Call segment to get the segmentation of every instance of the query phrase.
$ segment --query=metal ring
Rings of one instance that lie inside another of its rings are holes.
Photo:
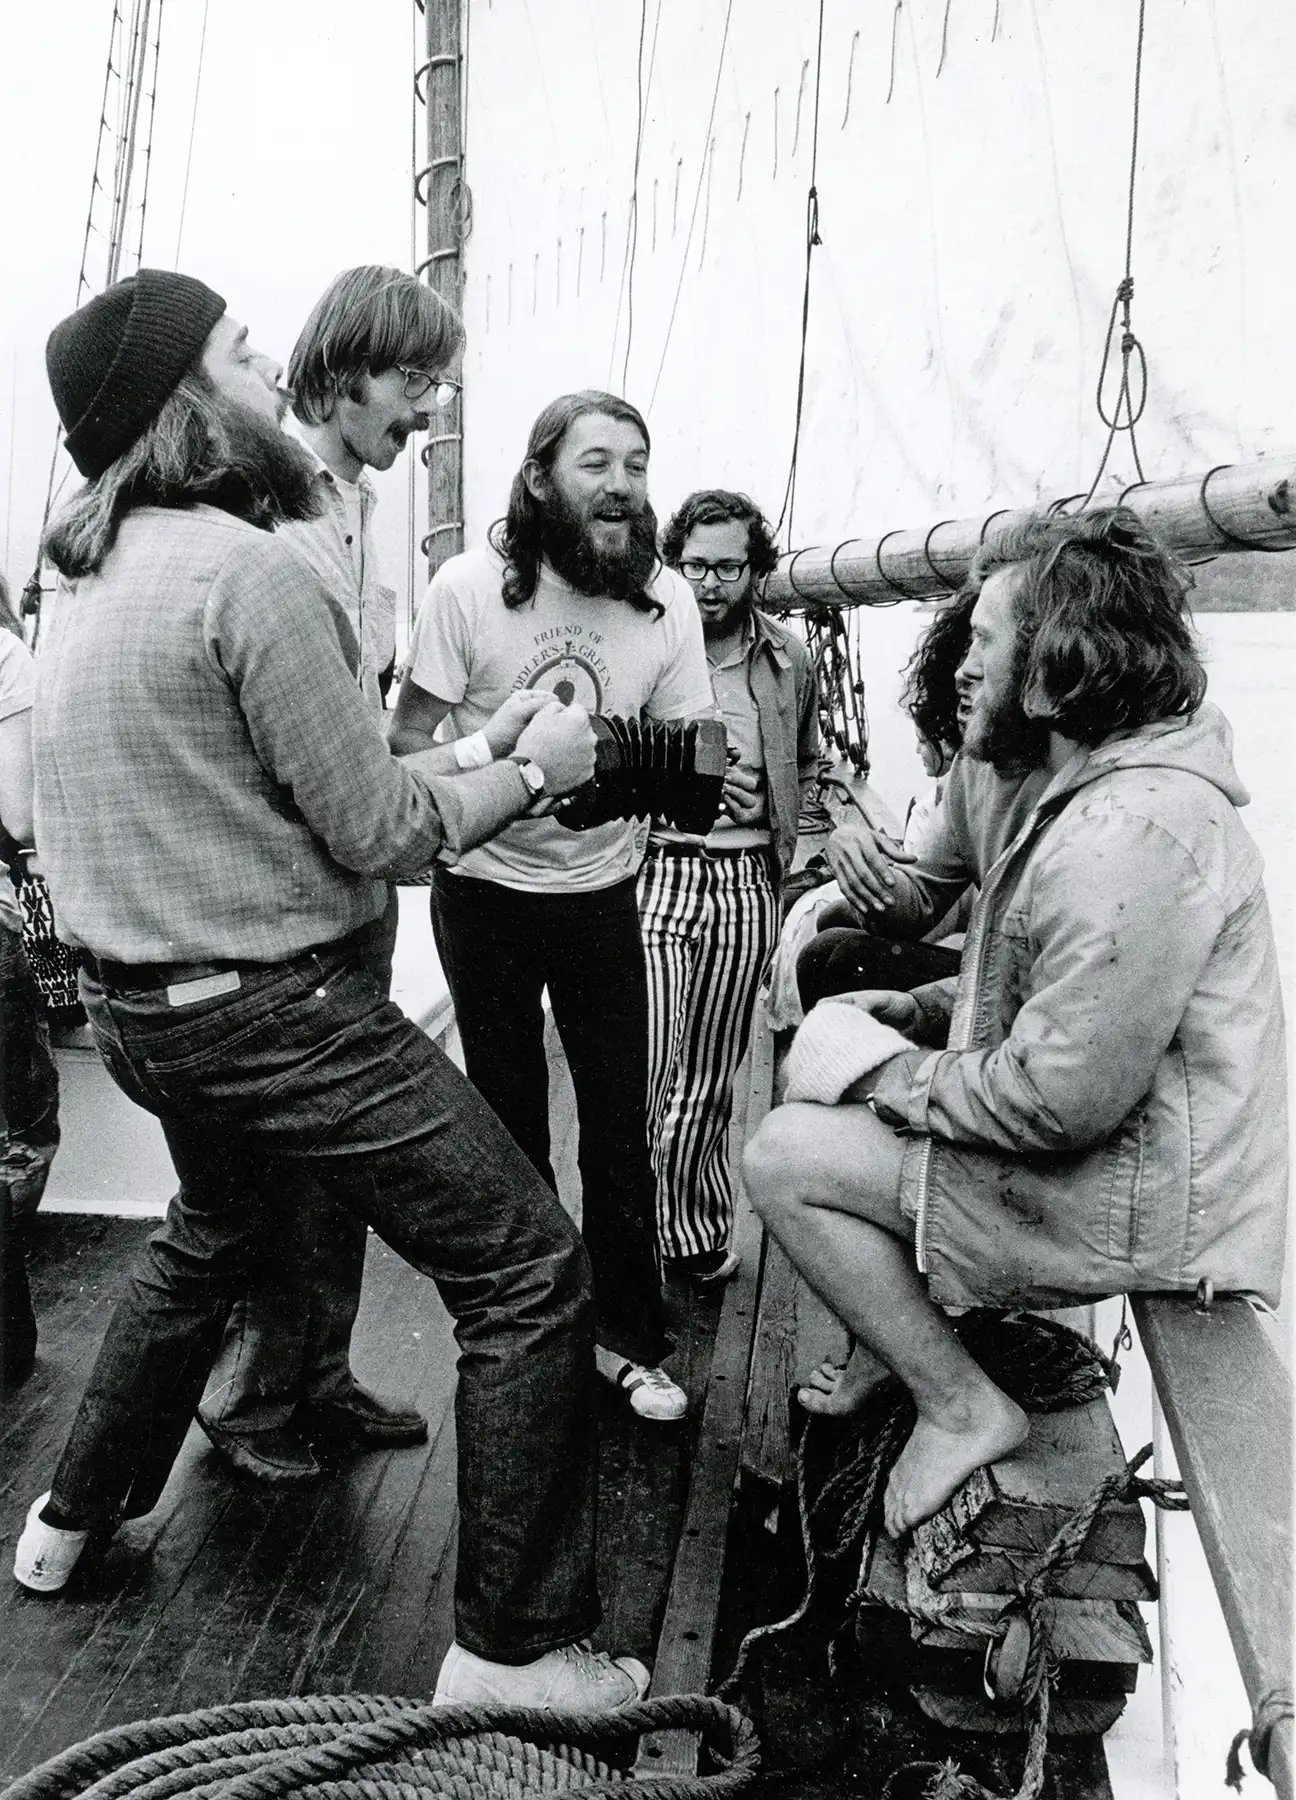
[[[1003,508],[989,514],[983,523],[979,536],[979,546],[984,547],[989,529],[996,518],[1009,515],[1013,509]]]
[[[1052,517],[1063,516],[1063,509],[1075,500],[1087,501],[1089,495],[1082,493],[1068,495],[1061,496],[1049,504],[1046,510],[1048,516]]]
[[[795,596],[803,601],[814,599],[805,591],[798,587],[794,574],[795,564],[798,557],[813,550],[817,546],[804,546],[790,555],[786,571],[786,578]]]
[[[881,558],[883,548],[890,537],[902,534],[902,528],[895,528],[884,535],[877,543],[874,554],[875,569],[879,579],[894,593],[902,599],[912,600],[926,597],[916,595],[888,576],[882,567]]]
[[[1114,505],[1117,509],[1123,507],[1128,496],[1139,488],[1150,484],[1144,479],[1133,483],[1123,490]]]
[[[951,593],[960,593],[963,583],[951,581],[934,563],[930,550],[931,540],[936,531],[946,525],[956,523],[952,520],[942,520],[933,525],[927,533],[923,545],[923,556],[933,576]]]
[[[1201,482],[1199,492],[1199,502],[1209,524],[1227,544],[1237,548],[1268,553],[1285,553],[1287,546],[1268,544],[1242,537],[1222,526],[1213,514],[1207,500],[1207,488],[1210,478],[1233,465],[1217,465],[1206,473]]]
[[[850,593],[836,573],[835,566],[836,557],[847,544],[861,540],[844,540],[835,547],[830,556],[829,568],[830,576],[836,586],[848,603],[855,604],[858,597]]]

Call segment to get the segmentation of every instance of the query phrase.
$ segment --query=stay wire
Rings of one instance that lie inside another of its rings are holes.
[[[658,367],[649,401],[648,412],[652,411],[663,372],[677,314],[683,285],[688,265],[688,257],[709,161],[708,148],[710,144],[721,82],[734,0],[728,0],[717,64],[715,80],[701,152],[698,178],[687,235],[681,258],[680,271]]]
[[[1132,327],[1131,306],[1134,290],[1132,262],[1144,44],[1146,0],[1139,0],[1133,87],[1131,138],[1127,191],[1124,274],[1113,297],[1095,395],[1099,419],[1109,428],[1098,468],[1079,510],[1085,511],[1096,494],[1119,433],[1128,434],[1133,463],[1141,483],[1146,480],[1137,444],[1136,427],[1144,412],[1148,394],[1148,374],[1146,354]],[[1109,413],[1104,399],[1120,315],[1121,375],[1114,402]],[[1138,398],[1135,404],[1130,365],[1137,359]]]
[[[163,16],[165,0],[158,0],[157,21],[153,46],[153,64],[152,83],[148,95],[148,113],[144,149],[144,171],[135,259],[136,270],[142,267],[153,149],[153,141]]]
[[[201,89],[210,0],[204,0],[204,4],[189,134],[179,216],[173,269],[178,270],[191,173],[198,112]]]
[[[792,529],[800,436],[803,412],[813,256],[814,249],[820,245],[817,171],[823,43],[824,0],[819,0],[812,132],[811,171],[807,202],[805,234],[805,263],[797,386],[792,447],[784,496],[775,530],[776,538],[782,531],[786,520],[789,536]]]
[[[636,127],[626,245],[614,325],[607,386],[611,387],[624,301],[627,321],[620,391],[624,397],[633,333],[633,293],[638,231],[639,180],[645,120],[646,83],[644,69],[644,52],[647,39],[647,20],[648,0],[641,0],[636,63]],[[657,12],[657,24],[660,24],[660,0]],[[655,27],[653,47],[655,53],[656,33]]]

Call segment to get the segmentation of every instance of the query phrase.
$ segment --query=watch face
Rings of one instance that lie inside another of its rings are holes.
[[[543,772],[536,763],[528,760],[519,762],[519,768],[526,786],[533,797],[537,797],[544,793],[545,778]]]

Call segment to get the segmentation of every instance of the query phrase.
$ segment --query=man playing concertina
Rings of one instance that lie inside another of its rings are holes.
[[[583,1232],[593,1265],[600,1373],[623,1388],[635,1413],[660,1422],[683,1417],[687,1397],[660,1365],[668,1350],[655,1248],[655,1190],[646,1137],[647,991],[635,893],[636,849],[632,823],[621,820],[574,832],[552,817],[525,818],[480,850],[434,873],[433,924],[462,1039],[466,1072],[552,1187],[542,1001],[546,987],[577,1099]],[[512,694],[547,693],[582,703],[588,712],[671,722],[713,714],[699,615],[688,584],[661,564],[647,488],[650,439],[638,410],[611,394],[591,390],[560,397],[539,414],[511,490],[508,511],[487,545],[450,559],[437,571],[419,611],[393,724],[392,743],[400,752],[424,747],[446,717],[467,768],[494,754],[482,728]]]

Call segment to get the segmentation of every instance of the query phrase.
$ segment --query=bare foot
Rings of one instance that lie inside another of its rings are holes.
[[[874,1387],[888,1372],[885,1366],[864,1347],[857,1342],[853,1347],[846,1365],[842,1366],[829,1359],[824,1361],[797,1391],[798,1402],[807,1412],[824,1416],[846,1416],[857,1410]]]
[[[994,1385],[987,1383],[964,1395],[939,1421],[920,1414],[914,1430],[896,1462],[888,1481],[884,1506],[886,1529],[896,1538],[937,1511],[974,1470],[1004,1457],[1024,1440],[1029,1429],[1026,1414]]]

